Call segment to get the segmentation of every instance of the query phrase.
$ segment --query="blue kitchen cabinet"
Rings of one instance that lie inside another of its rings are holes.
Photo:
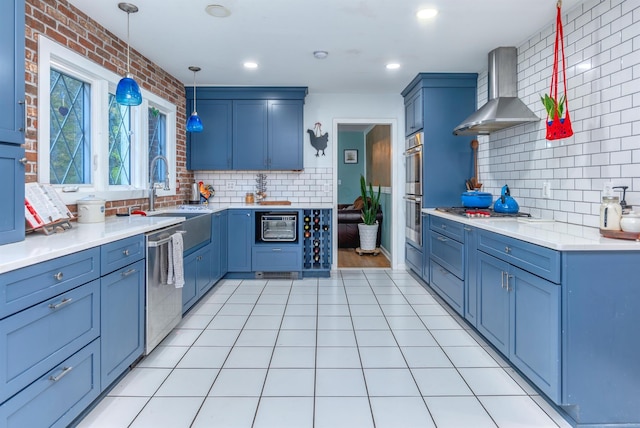
[[[228,233],[228,215],[226,210],[221,212],[216,212],[212,214],[212,250],[211,265],[212,283],[215,283],[225,275],[227,270],[227,247],[228,243],[227,239]]]
[[[192,253],[184,258],[184,277],[185,283],[182,288],[183,315],[187,311],[210,289],[214,282],[212,274],[212,259],[214,251],[214,244],[211,243],[206,246]]]
[[[268,169],[273,170],[303,170],[303,100],[268,100],[268,128],[267,151],[267,161]]]
[[[422,263],[423,261],[423,253],[422,249],[407,241],[405,244],[405,262],[410,269],[420,276],[422,275],[423,267]]]
[[[228,272],[252,272],[252,258],[251,258],[255,232],[253,220],[253,214],[252,210],[233,209],[228,211],[228,228],[229,232],[228,247]]]
[[[431,266],[430,255],[431,248],[429,244],[430,224],[430,219],[428,214],[422,214],[422,222],[421,226],[423,254],[422,255],[422,273],[421,278],[428,284],[431,282],[430,275]]]
[[[478,257],[478,317],[477,328],[495,347],[505,355],[509,356],[509,295],[505,287],[505,276],[509,271],[510,264],[480,251]]]
[[[423,127],[422,91],[418,88],[417,88],[405,96],[405,135],[408,136],[420,131]]]
[[[198,112],[204,126],[203,133],[189,134],[187,148],[188,168],[192,170],[303,170],[303,105],[307,91],[307,87],[206,87],[198,89]],[[186,88],[188,114],[192,108],[190,104],[193,99],[193,88]]]
[[[477,280],[477,236],[478,230],[465,224],[464,228],[464,247],[465,269],[464,281],[465,303],[464,315],[465,319],[475,327],[477,327],[477,313],[478,309],[477,298],[478,293]]]
[[[187,170],[232,170],[232,100],[221,100],[199,99],[196,106],[204,128],[201,133],[187,133]],[[191,115],[191,109],[188,109],[187,115]],[[188,106],[192,104],[188,100]]]
[[[25,136],[26,122],[25,88],[25,0],[3,0],[0,4],[0,113],[0,143],[23,144]],[[9,183],[3,182],[3,187],[8,187]]]
[[[558,402],[560,398],[561,373],[560,356],[561,351],[560,336],[560,318],[561,286],[513,264],[520,263],[530,265],[534,257],[528,260],[520,259],[519,255],[529,251],[533,254],[537,252],[544,265],[546,261],[553,260],[560,254],[550,249],[540,247],[504,236],[482,231],[479,235],[480,248],[487,248],[487,243],[502,242],[508,245],[500,245],[503,255],[494,256],[481,251],[477,251],[477,294],[478,304],[477,327],[480,332],[539,388],[554,401]],[[547,271],[543,267],[533,265],[532,271]],[[547,272],[552,277],[559,277],[559,272]]]
[[[267,127],[268,105],[267,100],[238,100],[233,102],[233,170],[264,170],[268,169]]]
[[[0,426],[8,428],[43,427],[62,428],[70,426],[71,422],[100,395],[100,339],[96,339],[70,357],[62,361],[37,379],[33,383],[0,406]]]
[[[25,151],[23,147],[7,144],[0,144],[0,181],[2,184],[0,191],[0,198],[3,202],[0,206],[0,245],[24,240],[25,234],[24,191],[25,193],[25,167],[22,161],[25,155]]]
[[[472,151],[470,147],[471,138],[452,135],[452,130],[463,120],[477,109],[477,73],[419,73],[402,92],[405,102],[406,135],[410,135],[420,130],[424,133],[423,152],[422,207],[431,208],[442,206],[460,206],[460,195],[464,189],[464,183],[473,173]]]
[[[302,260],[300,256],[302,251],[301,245],[296,245],[277,244],[265,244],[255,245],[252,250],[252,270],[256,272],[297,272],[302,270]]]
[[[145,279],[145,263],[143,259],[101,277],[101,381],[103,389],[107,387],[123,373],[144,353]]]

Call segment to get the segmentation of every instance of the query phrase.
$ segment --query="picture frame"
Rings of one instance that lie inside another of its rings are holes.
[[[357,164],[358,162],[358,150],[356,149],[345,149],[344,152],[344,163],[347,164]]]

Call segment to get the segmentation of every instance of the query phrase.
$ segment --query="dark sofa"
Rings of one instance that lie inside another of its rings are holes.
[[[356,248],[360,247],[360,241],[359,237],[358,224],[362,222],[361,214],[361,209],[354,209],[353,205],[343,204],[339,204],[337,209],[338,229],[338,248]],[[379,247],[381,242],[381,235],[383,216],[382,211],[379,207],[376,218],[379,224],[376,242],[376,247]]]

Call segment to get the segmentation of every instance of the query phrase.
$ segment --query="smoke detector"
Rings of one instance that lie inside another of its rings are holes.
[[[313,56],[317,59],[323,59],[327,58],[328,54],[328,52],[323,50],[313,51]]]

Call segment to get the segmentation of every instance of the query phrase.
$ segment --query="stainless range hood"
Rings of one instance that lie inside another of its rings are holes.
[[[525,123],[534,122],[541,120],[517,97],[517,49],[513,47],[499,47],[490,52],[488,58],[488,94],[489,101],[455,128],[453,132],[456,135],[487,135],[493,132]]]

